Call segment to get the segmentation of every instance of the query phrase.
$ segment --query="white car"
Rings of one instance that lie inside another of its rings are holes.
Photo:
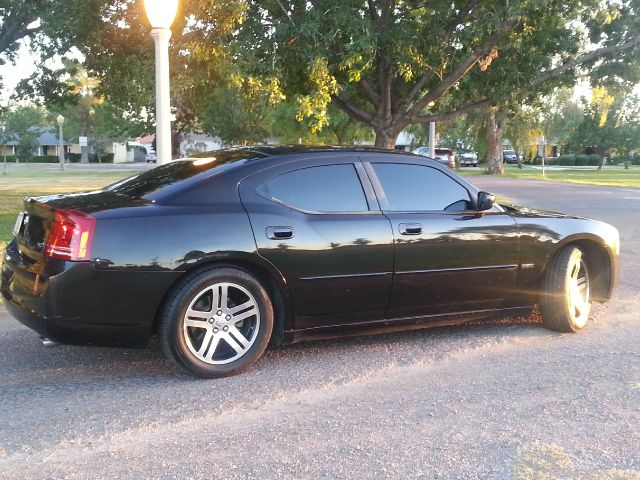
[[[157,159],[156,153],[152,152],[151,153],[147,153],[145,159],[147,163],[156,163]]]
[[[462,166],[468,166],[477,167],[478,163],[477,156],[477,154],[472,152],[464,152],[458,155],[459,161],[459,165]]]

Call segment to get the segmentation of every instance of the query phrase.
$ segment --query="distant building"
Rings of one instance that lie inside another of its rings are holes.
[[[215,150],[223,148],[223,141],[218,137],[213,137],[205,134],[183,133],[181,136],[182,139],[180,143],[180,155],[181,157],[193,155],[199,153]]]
[[[59,141],[57,136],[51,132],[49,128],[43,127],[31,127],[30,131],[36,131],[39,133],[37,150],[32,151],[33,156],[58,156],[59,148]],[[2,155],[15,155],[20,140],[12,140],[3,145],[1,149]],[[63,148],[66,154],[68,153],[70,148],[70,143],[63,140]]]

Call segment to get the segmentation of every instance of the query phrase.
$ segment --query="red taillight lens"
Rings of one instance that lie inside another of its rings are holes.
[[[83,212],[72,210],[56,210],[54,221],[52,224],[44,250],[44,255],[49,257],[75,261],[78,260],[86,260],[90,258],[91,248],[95,226],[95,218]]]

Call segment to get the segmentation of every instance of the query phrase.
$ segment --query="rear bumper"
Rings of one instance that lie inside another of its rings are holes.
[[[12,241],[6,249],[3,262],[0,290],[8,312],[24,325],[57,343],[81,345],[122,346],[143,346],[151,335],[156,312],[165,293],[179,273],[171,272],[102,271],[95,268],[91,262],[69,262],[47,259],[37,262],[25,261]]]

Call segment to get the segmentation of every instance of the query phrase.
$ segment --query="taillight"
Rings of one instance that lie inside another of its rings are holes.
[[[44,250],[44,255],[50,257],[73,261],[80,260],[86,260],[90,258],[91,248],[95,226],[95,218],[83,212],[72,210],[55,210],[55,217],[50,230]]]

